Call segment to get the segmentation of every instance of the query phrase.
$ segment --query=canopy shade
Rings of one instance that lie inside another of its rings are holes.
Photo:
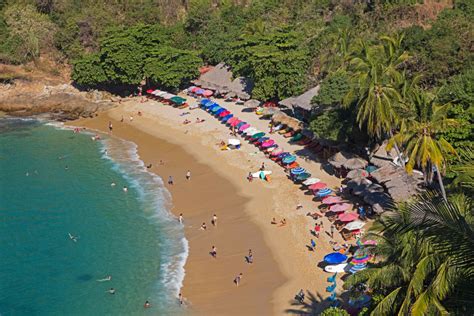
[[[355,156],[351,154],[346,152],[339,152],[335,154],[328,159],[329,164],[336,168],[341,168],[344,163],[349,159]]]
[[[230,124],[235,121],[239,119],[237,117],[233,117],[226,122],[229,124]]]
[[[229,120],[233,117],[233,114],[229,114],[224,117],[222,119],[223,122],[227,122]]]
[[[358,219],[359,217],[359,215],[357,213],[353,212],[349,213],[342,213],[338,215],[338,220],[342,222],[351,222]]]
[[[324,258],[324,261],[329,264],[338,264],[346,261],[347,260],[347,256],[338,252],[337,252],[326,255]]]
[[[329,205],[337,203],[342,202],[342,198],[338,196],[329,196],[331,197],[324,198],[322,201],[324,204]]]
[[[344,229],[346,229],[350,231],[357,230],[361,229],[365,224],[364,222],[358,221],[353,221],[344,226]]]
[[[320,190],[327,187],[327,184],[322,182],[318,182],[316,183],[315,183],[309,186],[309,189],[312,190]]]
[[[283,163],[285,164],[289,164],[295,161],[297,157],[293,155],[290,155],[285,157],[282,160]]]
[[[303,183],[304,185],[309,186],[316,183],[320,182],[320,179],[316,178],[310,178],[306,180]]]
[[[241,121],[237,119],[238,120],[234,120],[230,125],[233,127],[234,127],[241,123],[243,121]]]
[[[333,212],[343,212],[347,210],[352,208],[352,205],[348,203],[344,203],[340,204],[335,204],[330,207],[329,210]]]

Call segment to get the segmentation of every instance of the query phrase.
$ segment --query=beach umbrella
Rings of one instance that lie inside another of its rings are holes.
[[[357,230],[361,229],[365,224],[364,222],[358,221],[353,221],[344,226],[344,229],[346,229],[350,231]]]
[[[368,176],[368,172],[366,170],[362,169],[356,169],[349,171],[346,176],[346,178],[351,179],[367,177]]]
[[[353,212],[349,213],[342,213],[338,215],[338,220],[342,222],[351,222],[358,219],[359,217],[359,215],[357,213]]]
[[[283,163],[288,164],[289,164],[295,161],[297,157],[293,155],[289,155],[289,156],[284,157],[282,160]]]
[[[315,196],[322,197],[329,195],[333,192],[332,190],[328,188],[325,188],[320,190],[315,194],[317,195]]]
[[[273,146],[275,143],[275,141],[270,139],[262,143],[262,147],[265,148],[267,148]]]
[[[316,183],[315,183],[309,186],[309,189],[312,190],[320,190],[327,187],[327,184],[322,182],[318,182]]]
[[[204,106],[207,105],[207,104],[213,102],[209,99],[202,99],[200,102],[200,104]]]
[[[355,265],[356,264],[362,264],[367,263],[370,259],[370,255],[366,253],[357,251],[353,258],[352,258],[350,263]]]
[[[303,181],[311,177],[311,174],[306,172],[301,174],[300,174],[296,176],[296,180],[299,181]]]
[[[291,169],[291,171],[290,171],[292,175],[298,175],[306,172],[306,170],[305,169],[301,167],[296,167],[298,168]],[[284,157],[287,158],[289,157]]]
[[[202,90],[201,88],[197,87],[193,87],[191,90],[192,93],[196,93],[197,91]]]
[[[269,137],[262,137],[258,139],[254,142],[256,145],[259,145],[268,140],[269,140]]]
[[[241,121],[243,122],[241,122],[235,127],[239,130],[240,130],[240,126],[241,127],[247,124],[248,123]]]
[[[239,127],[239,131],[242,132],[249,128],[250,128],[250,124],[245,124]]]
[[[279,149],[274,150],[271,152],[271,156],[277,156],[282,153],[283,153],[283,149],[281,148],[277,148]]]
[[[205,90],[202,94],[203,96],[208,97],[209,97],[213,95],[213,91],[209,90]]]
[[[287,152],[283,152],[279,154],[278,157],[279,158],[283,159],[284,157],[292,155],[291,154]]]
[[[320,182],[320,179],[316,178],[310,178],[306,180],[303,183],[304,185],[309,186],[316,183]]]
[[[298,167],[300,166],[296,161],[294,162],[293,162],[286,166],[288,169],[293,169]]]
[[[262,137],[266,134],[263,132],[258,132],[254,134],[250,137],[253,139],[257,139]]]
[[[351,189],[355,189],[359,187],[360,187],[364,188],[369,185],[373,182],[365,178],[356,178],[354,179],[353,179],[348,182],[347,183],[347,188]]]
[[[222,113],[228,111],[224,108],[221,108],[219,109],[215,112],[213,113],[216,115],[220,115]]]
[[[390,196],[384,193],[376,192],[374,193],[370,193],[364,196],[364,201],[371,205],[378,204],[379,204],[382,206],[389,206],[390,204]]]
[[[344,203],[340,204],[335,204],[330,207],[329,210],[333,212],[343,212],[347,210],[352,208],[352,205],[348,203]]]
[[[236,120],[238,120],[238,118],[237,117],[233,117],[226,122],[229,124],[230,124]]]
[[[199,95],[203,95],[203,94],[205,90],[204,90],[200,88],[199,88],[195,90],[194,93]]]
[[[238,124],[242,122],[242,120],[241,122],[238,118],[237,120],[235,120],[231,123],[229,124],[233,127],[234,127],[238,125]]]
[[[233,114],[229,114],[224,117],[222,119],[223,122],[226,122],[233,117]]]
[[[369,173],[371,173],[378,169],[376,166],[370,165],[371,166],[367,166],[365,170]]]
[[[212,109],[211,107],[211,112],[215,113],[220,110],[223,109],[223,108],[218,105],[214,106]]]
[[[375,183],[371,183],[373,184],[368,185],[365,190],[365,193],[383,193],[384,191],[384,190],[383,186],[380,185]]]
[[[208,108],[208,111],[212,112],[216,111],[221,108],[219,105],[215,104],[214,105]]]
[[[377,245],[377,241],[373,240],[367,240],[363,242],[363,245]]]
[[[243,132],[243,134],[248,135],[252,135],[256,132],[258,132],[258,130],[256,128],[252,127],[251,127],[247,129]]]
[[[204,108],[206,108],[206,110],[210,110],[212,107],[217,106],[218,106],[218,104],[212,101],[207,103],[204,105]]]
[[[191,86],[186,89],[189,91],[190,91],[194,88],[196,88],[196,86]]]
[[[338,252],[336,252],[328,254],[324,257],[324,261],[329,264],[339,264],[344,262],[347,260],[347,256]]]
[[[154,93],[156,96],[164,98],[163,97],[169,94],[165,91],[155,90]]]
[[[168,100],[169,100],[174,97],[175,97],[175,95],[170,93],[166,93],[160,96],[163,97],[161,98]]]
[[[354,274],[355,273],[362,270],[366,269],[366,264],[356,264],[352,266],[349,270],[349,272]]]
[[[342,198],[338,196],[331,196],[323,199],[322,202],[323,203],[327,205],[335,204],[341,202],[342,202]]]
[[[221,117],[221,118],[226,116],[230,114],[230,111],[226,110],[222,111],[224,112],[219,113],[219,117]]]
[[[347,159],[342,165],[344,167],[348,169],[354,170],[355,169],[361,169],[365,168],[368,164],[368,161],[358,157],[354,157],[354,158]]]

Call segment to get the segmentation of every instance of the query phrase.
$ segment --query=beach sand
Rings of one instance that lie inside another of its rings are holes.
[[[329,242],[330,238],[324,231],[329,229],[330,223],[323,217],[324,227],[319,240],[309,234],[315,223],[306,213],[317,209],[317,204],[296,185],[291,182],[281,168],[268,159],[252,145],[244,141],[241,150],[221,151],[216,143],[229,138],[229,129],[200,109],[192,110],[180,110],[152,101],[141,103],[137,100],[131,100],[95,118],[76,121],[70,124],[107,132],[109,120],[113,123],[113,135],[137,143],[139,156],[147,164],[153,164],[151,171],[161,176],[166,184],[170,174],[174,179],[174,186],[166,185],[172,196],[172,212],[177,216],[183,212],[186,236],[189,241],[190,253],[185,267],[186,273],[182,293],[189,303],[191,312],[204,315],[273,315],[296,314],[302,311],[315,315],[327,306],[327,302],[319,304],[329,296],[325,292],[327,275],[317,266],[325,254],[332,251]],[[302,165],[333,188],[341,184],[338,179],[323,172],[319,163],[312,161],[302,161]],[[262,162],[273,172],[270,183],[255,179],[250,183],[245,179],[249,171],[257,171]],[[292,305],[293,296],[301,289],[307,290],[307,305]],[[279,220],[286,218],[288,224],[282,227],[269,224],[273,217]],[[253,252],[254,264],[247,264],[244,259],[250,248]],[[312,237],[317,243],[316,251],[310,252],[306,247]],[[232,283],[238,273],[243,273],[243,279],[239,287]],[[217,248],[217,259],[212,258],[209,253],[214,244]],[[210,223],[214,212],[218,218],[217,228]],[[186,171],[191,170],[191,180],[185,179]],[[205,123],[194,123],[197,117],[205,119]],[[199,229],[203,221],[207,226],[206,232]],[[186,117],[193,123],[186,125],[181,123]],[[303,205],[303,209],[295,210],[298,203]],[[180,116],[183,112],[191,112],[184,117]],[[341,241],[340,236],[335,236],[336,241]],[[138,111],[142,112],[143,116],[137,116]]]

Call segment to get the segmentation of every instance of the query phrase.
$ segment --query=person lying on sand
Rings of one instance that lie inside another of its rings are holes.
[[[188,115],[191,113],[189,112],[184,112],[179,115],[182,116]]]
[[[201,123],[205,121],[206,120],[202,119],[197,118],[196,121],[196,123]]]
[[[271,222],[271,224],[272,224],[276,225],[277,223],[276,219],[274,217]]]
[[[283,218],[280,222],[279,228],[280,227],[282,227],[286,225],[286,223],[287,223],[285,218]]]
[[[191,123],[192,122],[187,119],[186,118],[183,122],[184,125]]]
[[[207,227],[205,222],[203,222],[200,228],[202,230],[207,230]]]

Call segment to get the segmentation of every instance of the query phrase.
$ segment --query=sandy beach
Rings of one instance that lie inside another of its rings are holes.
[[[151,171],[161,176],[166,184],[169,176],[173,177],[174,185],[166,185],[172,196],[172,213],[177,216],[183,212],[186,237],[189,241],[189,256],[185,268],[186,273],[182,292],[192,312],[205,315],[270,315],[299,314],[303,311],[316,314],[327,306],[327,302],[321,304],[328,296],[325,291],[327,274],[317,266],[325,254],[332,251],[327,233],[331,224],[326,218],[322,219],[324,227],[318,240],[309,233],[316,222],[305,213],[316,210],[318,205],[296,185],[288,179],[282,168],[268,159],[252,145],[244,141],[241,150],[225,151],[220,150],[218,143],[229,138],[229,129],[214,118],[200,109],[176,109],[152,100],[142,103],[136,99],[127,101],[115,108],[92,119],[75,121],[70,124],[107,132],[109,121],[113,124],[113,135],[137,143],[139,156],[147,164],[152,164]],[[340,180],[324,172],[317,161],[300,159],[300,164],[331,187],[340,186]],[[255,178],[250,184],[246,178],[249,171],[256,172],[264,161],[268,170],[273,170],[270,183]],[[259,120],[255,113],[242,113],[238,115],[248,116],[247,120],[263,130],[269,121]],[[301,289],[307,291],[307,304],[292,306],[294,296]],[[316,251],[312,252],[306,247],[312,237],[317,242]],[[284,226],[270,224],[272,217],[279,221],[284,218],[288,223]],[[297,152],[297,145],[280,144],[285,150]],[[244,258],[252,248],[254,263],[248,264]],[[239,287],[232,282],[239,273],[244,273]],[[217,249],[217,259],[212,258],[209,253],[214,245]],[[243,106],[226,104],[226,108],[235,107],[233,112],[241,111]],[[216,227],[210,223],[214,213],[218,218]],[[186,173],[190,169],[191,179],[186,181]],[[199,228],[204,221],[207,227],[205,231]],[[196,123],[196,118],[205,119],[204,123]],[[192,123],[184,125],[183,120],[188,118]],[[302,204],[302,208],[297,211],[296,204]],[[335,240],[342,241],[338,235]]]

